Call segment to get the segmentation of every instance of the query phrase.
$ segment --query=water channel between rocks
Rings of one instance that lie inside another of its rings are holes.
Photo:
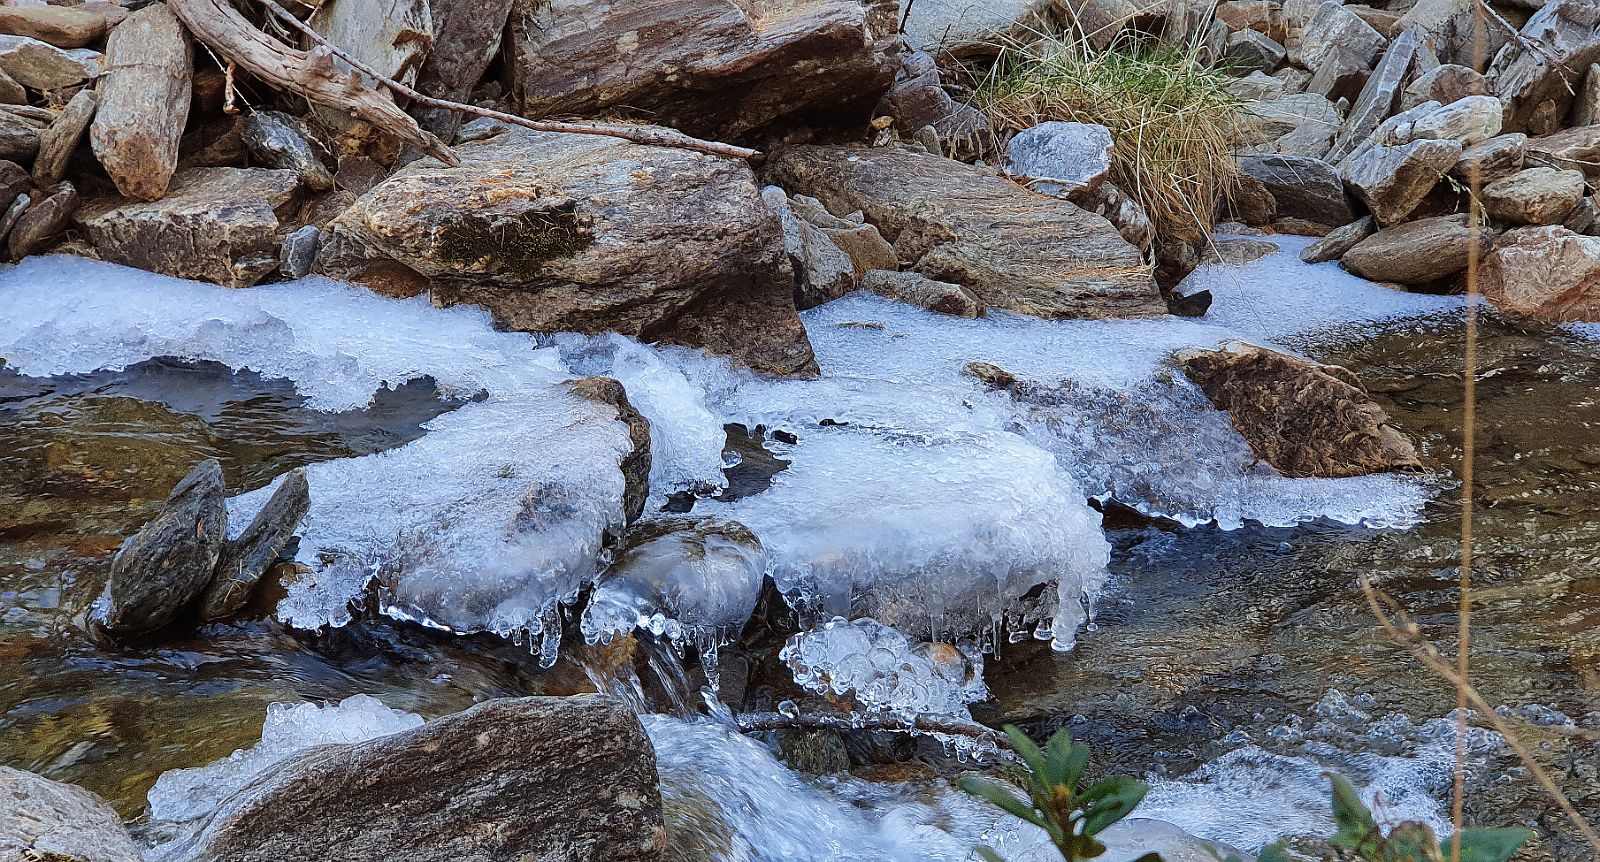
[[[285,745],[368,736],[452,712],[489,697],[589,689],[553,624],[581,582],[579,526],[605,525],[622,491],[592,477],[617,451],[616,429],[548,393],[570,376],[616,375],[654,425],[651,509],[673,508],[743,520],[766,545],[766,568],[810,622],[869,613],[906,633],[998,648],[981,661],[988,698],[970,706],[978,721],[1068,728],[1094,748],[1097,771],[1145,775],[1155,787],[1140,814],[1246,850],[1326,827],[1325,768],[1347,772],[1392,815],[1446,823],[1454,693],[1378,636],[1355,577],[1368,572],[1445,646],[1456,624],[1463,337],[1460,299],[1399,294],[1293,258],[1302,240],[1282,237],[1284,251],[1252,264],[1202,269],[1218,303],[1202,321],[1119,322],[957,321],[855,295],[804,314],[825,374],[818,382],[766,383],[684,350],[655,351],[621,339],[495,334],[473,313],[365,298],[325,281],[229,293],[88,262],[38,258],[0,274],[0,478],[0,762],[81,784],[109,798],[124,817],[155,821],[215,794],[228,769],[156,781],[258,744],[269,704],[374,699],[276,713]],[[1580,811],[1599,813],[1600,589],[1595,563],[1600,509],[1600,346],[1578,329],[1528,334],[1486,317],[1479,350],[1474,679],[1489,701],[1509,706]],[[961,859],[981,839],[1021,859],[1046,859],[1033,839],[947,792],[953,762],[934,744],[916,753],[934,769],[807,778],[777,762],[763,739],[666,716],[646,716],[674,823],[720,823],[710,838],[674,830],[678,859]],[[142,647],[96,644],[82,626],[120,540],[153,515],[172,484],[204,457],[220,459],[236,514],[250,512],[274,476],[310,464],[314,510],[300,544],[314,577],[256,598],[253,618]],[[1232,428],[1161,364],[1172,351],[1240,337],[1350,367],[1420,451],[1431,477],[1288,481],[1251,462]],[[1536,827],[1536,858],[1585,858],[1554,810],[1492,733],[1474,732],[1469,820]],[[519,548],[559,577],[518,576],[484,525],[508,516],[494,489],[508,477],[565,490],[560,547]],[[704,650],[730,641],[752,609],[709,601],[656,619]],[[1036,404],[1014,405],[958,373],[971,360],[1063,387]],[[439,544],[395,554],[410,567],[374,596],[365,581],[395,537],[434,533]],[[391,613],[341,627],[351,598]],[[769,431],[765,448],[737,433],[723,452],[724,425]],[[545,448],[570,445],[571,463],[538,462]],[[316,562],[355,547],[361,566]],[[429,495],[454,494],[447,519]],[[706,798],[731,785],[741,802]],[[741,652],[725,648],[724,676]]]

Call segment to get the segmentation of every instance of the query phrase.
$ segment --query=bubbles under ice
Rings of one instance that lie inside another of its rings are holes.
[[[968,704],[986,699],[989,695],[982,679],[982,652],[963,649],[955,645],[940,643],[911,644],[903,634],[870,618],[850,620],[836,618],[819,627],[791,636],[779,654],[800,686],[815,693],[852,697],[866,712],[908,719],[924,713],[969,718]]]

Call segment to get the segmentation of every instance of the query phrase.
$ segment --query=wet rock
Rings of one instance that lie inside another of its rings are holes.
[[[0,35],[0,69],[17,82],[29,88],[42,91],[58,89],[85,82],[97,72],[96,65],[66,50],[35,38],[17,35]]]
[[[904,54],[893,84],[874,110],[875,115],[893,117],[896,129],[916,130],[931,126],[952,157],[965,161],[986,157],[996,146],[994,132],[986,116],[974,107],[956,102],[942,86],[939,68],[931,55],[921,50]]]
[[[1032,193],[983,169],[905,149],[799,145],[774,153],[766,169],[774,181],[793,191],[816,196],[833,212],[860,210],[894,244],[898,257],[929,278],[959,284],[971,290],[986,305],[1049,318],[1160,314],[1164,309],[1142,256],[1109,222],[1060,199]]]
[[[1420,470],[1422,465],[1411,443],[1390,424],[1387,416],[1346,368],[1319,364],[1253,345],[1234,343],[1222,349],[1189,352],[1179,356],[1185,374],[1198,385],[1217,408],[1223,411],[1256,453],[1284,475],[1294,477],[1342,477],[1400,470]]]
[[[1575,93],[1581,86],[1581,77],[1590,65],[1600,59],[1600,0],[1551,0],[1530,17],[1519,33],[1494,59],[1487,74],[1495,92],[1505,104],[1505,129],[1536,135],[1547,135],[1558,130],[1569,113]]]
[[[93,793],[75,785],[56,782],[22,770],[0,765],[0,844],[0,858],[9,862],[141,862],[141,854],[113,808]]]
[[[830,729],[783,729],[774,733],[780,755],[790,769],[805,775],[828,775],[847,771],[850,767],[850,756],[840,732]]]
[[[1398,146],[1374,146],[1354,155],[1343,169],[1344,179],[1383,226],[1397,224],[1410,215],[1449,169],[1461,159],[1462,147],[1458,141],[1419,140]]]
[[[614,378],[599,376],[591,376],[572,381],[569,385],[570,391],[579,398],[608,405],[615,409],[618,419],[628,426],[631,445],[630,452],[619,461],[619,467],[624,477],[623,507],[627,523],[632,523],[642,516],[650,490],[649,478],[652,463],[651,432],[650,421],[631,404],[623,384]]]
[[[93,117],[97,104],[96,93],[85,88],[73,96],[61,114],[39,135],[40,147],[34,164],[33,179],[41,187],[47,187],[61,181],[74,150]]]
[[[775,186],[769,186],[762,190],[762,197],[777,216],[784,235],[784,244],[796,276],[795,304],[800,310],[811,308],[842,296],[856,287],[855,263],[823,230],[800,218],[794,213],[783,190]]]
[[[1223,61],[1240,74],[1254,71],[1271,72],[1285,62],[1286,49],[1276,41],[1255,30],[1245,29],[1233,33],[1228,39],[1223,52]]]
[[[898,4],[882,2],[867,4],[846,0],[760,0],[743,7],[716,0],[679,0],[641,5],[610,0],[519,0],[511,12],[507,45],[512,87],[524,116],[627,114],[718,140],[747,140],[780,120],[790,123],[840,121],[859,125],[891,84],[899,63]]]
[[[276,111],[253,111],[246,117],[242,139],[253,162],[262,167],[293,171],[307,188],[316,191],[325,191],[334,188],[334,179],[311,144],[298,119]]]
[[[1381,230],[1360,242],[1343,255],[1342,264],[1352,272],[1374,281],[1418,285],[1425,285],[1458,273],[1466,267],[1470,245],[1470,236],[1465,215],[1426,218]]]
[[[1038,192],[1066,197],[1095,188],[1109,177],[1114,146],[1110,131],[1101,125],[1051,121],[1020,131],[1008,141],[1004,172]]]
[[[185,855],[194,862],[267,862],[324,856],[332,846],[344,862],[499,862],[516,859],[560,859],[586,862],[659,859],[665,842],[654,757],[639,720],[621,703],[595,695],[569,698],[496,699],[409,730],[361,743],[318,746],[283,762],[222,803]]]
[[[465,101],[484,76],[499,50],[513,0],[430,0],[435,34],[433,44],[417,75],[416,88],[425,95],[453,101]],[[417,105],[410,110],[421,126],[448,142],[453,141],[463,116],[455,111]]]
[[[201,595],[197,608],[199,619],[204,622],[213,622],[231,618],[247,603],[258,582],[282,556],[310,508],[309,487],[303,469],[295,469],[287,474],[267,502],[238,537],[227,542],[216,565],[214,577]]]
[[[172,489],[159,516],[123,542],[113,559],[106,592],[96,607],[95,620],[114,636],[135,635],[155,630],[174,620],[209,585],[227,538],[225,496],[221,466],[214,458],[202,462]]]
[[[1479,197],[1487,213],[1496,220],[1518,224],[1548,225],[1561,223],[1583,199],[1585,188],[1584,175],[1576,170],[1556,170],[1545,166],[1526,169],[1483,186]]]
[[[1259,155],[1241,157],[1240,163],[1241,172],[1261,182],[1275,200],[1275,219],[1285,217],[1300,218],[1330,226],[1346,224],[1355,218],[1341,177],[1333,167],[1322,160],[1303,156]]]
[[[614,331],[648,340],[682,344],[729,356],[757,370],[779,374],[814,373],[814,358],[794,306],[794,286],[778,222],[766,206],[750,167],[733,160],[682,149],[645,146],[607,137],[541,133],[484,122],[465,125],[461,134],[484,135],[456,146],[462,165],[452,169],[431,160],[414,161],[364,195],[330,224],[316,268],[324,274],[376,284],[390,278],[407,279],[442,304],[474,303],[488,308],[502,326],[523,331]]]
[[[1558,225],[1514,229],[1497,238],[1482,267],[1482,289],[1486,298],[1505,314],[1549,322],[1600,321],[1600,238],[1580,235]]]
[[[1351,107],[1335,142],[1327,154],[1327,161],[1336,165],[1363,144],[1378,127],[1394,110],[1399,89],[1413,65],[1417,52],[1418,39],[1415,30],[1407,30],[1395,39],[1384,53],[1356,100]]]
[[[1491,95],[1490,87],[1483,75],[1470,67],[1452,64],[1443,64],[1417,76],[1404,90],[1400,97],[1399,109],[1406,110],[1429,101],[1436,101],[1443,105],[1448,105],[1460,99],[1475,95]]]
[[[287,218],[299,201],[299,180],[293,171],[252,168],[190,168],[175,174],[164,198],[150,203],[118,197],[87,201],[78,220],[101,259],[173,276],[200,279],[231,287],[249,286],[277,266],[276,255],[282,243],[280,216]]]
[[[720,518],[656,517],[639,523],[629,530],[612,566],[598,582],[580,624],[586,637],[610,638],[634,633],[636,629],[682,644],[724,643],[738,636],[755,611],[766,575],[766,554],[757,536],[741,522]]]
[[[1474,183],[1489,183],[1517,172],[1523,168],[1528,137],[1520,132],[1497,136],[1465,149],[1457,163],[1450,170],[1450,176],[1470,185]]]
[[[1314,71],[1330,56],[1341,50],[1347,52],[1370,67],[1388,43],[1387,38],[1339,2],[1325,2],[1318,6],[1303,35],[1290,49],[1289,58],[1297,65]]]
[[[934,280],[915,272],[903,272],[884,270],[871,270],[861,279],[861,288],[882,296],[922,307],[932,311],[958,317],[974,318],[984,315],[984,306],[973,293],[960,285]]]
[[[1377,231],[1376,221],[1368,214],[1329,233],[1316,242],[1303,248],[1299,256],[1303,262],[1312,264],[1338,260],[1358,244]]]
[[[315,225],[305,225],[286,234],[279,252],[279,263],[280,271],[284,277],[291,279],[303,278],[312,271],[316,257],[322,243],[322,231]]]
[[[62,182],[40,193],[40,197],[23,211],[11,229],[8,239],[8,248],[13,260],[44,251],[70,224],[79,204],[79,195],[70,183]]]
[[[28,37],[45,42],[60,48],[79,48],[92,45],[105,35],[107,27],[106,18],[99,14],[68,6],[40,5],[36,6],[12,6],[0,7],[0,34]]]
[[[1525,161],[1529,166],[1542,166],[1566,170],[1579,170],[1593,183],[1600,185],[1600,124],[1569,129],[1548,136],[1527,139]]]

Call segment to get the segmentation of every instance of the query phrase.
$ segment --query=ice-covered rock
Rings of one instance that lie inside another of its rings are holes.
[[[969,718],[968,704],[986,699],[989,693],[982,679],[982,655],[946,643],[910,643],[903,634],[868,617],[849,621],[838,617],[819,627],[791,636],[780,654],[802,687],[815,692],[851,697],[868,712],[908,718],[924,713]]]

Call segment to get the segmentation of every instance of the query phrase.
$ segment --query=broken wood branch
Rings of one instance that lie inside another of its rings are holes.
[[[168,5],[194,37],[255,77],[299,95],[316,104],[347,113],[449,165],[459,165],[459,158],[436,136],[424,130],[387,95],[364,82],[358,74],[339,69],[333,58],[342,53],[322,40],[310,52],[294,49],[258,30],[225,0],[169,0]],[[274,10],[289,14],[273,2]]]
[[[723,143],[699,139],[671,129],[621,125],[578,123],[532,120],[512,114],[430,96],[384,75],[330,42],[274,0],[258,0],[279,20],[300,32],[317,45],[394,92],[418,104],[470,114],[543,132],[593,135],[614,137],[642,144],[680,148],[750,161],[758,161],[763,157],[759,151]],[[180,0],[186,4],[207,0]]]
[[[800,714],[790,715],[774,712],[749,712],[736,716],[739,731],[747,733],[786,729],[825,729],[845,731],[878,730],[966,736],[979,741],[993,743],[997,750],[1009,753],[1014,750],[1011,741],[1005,734],[978,723],[953,717],[923,713],[908,719],[895,716],[845,716]]]

